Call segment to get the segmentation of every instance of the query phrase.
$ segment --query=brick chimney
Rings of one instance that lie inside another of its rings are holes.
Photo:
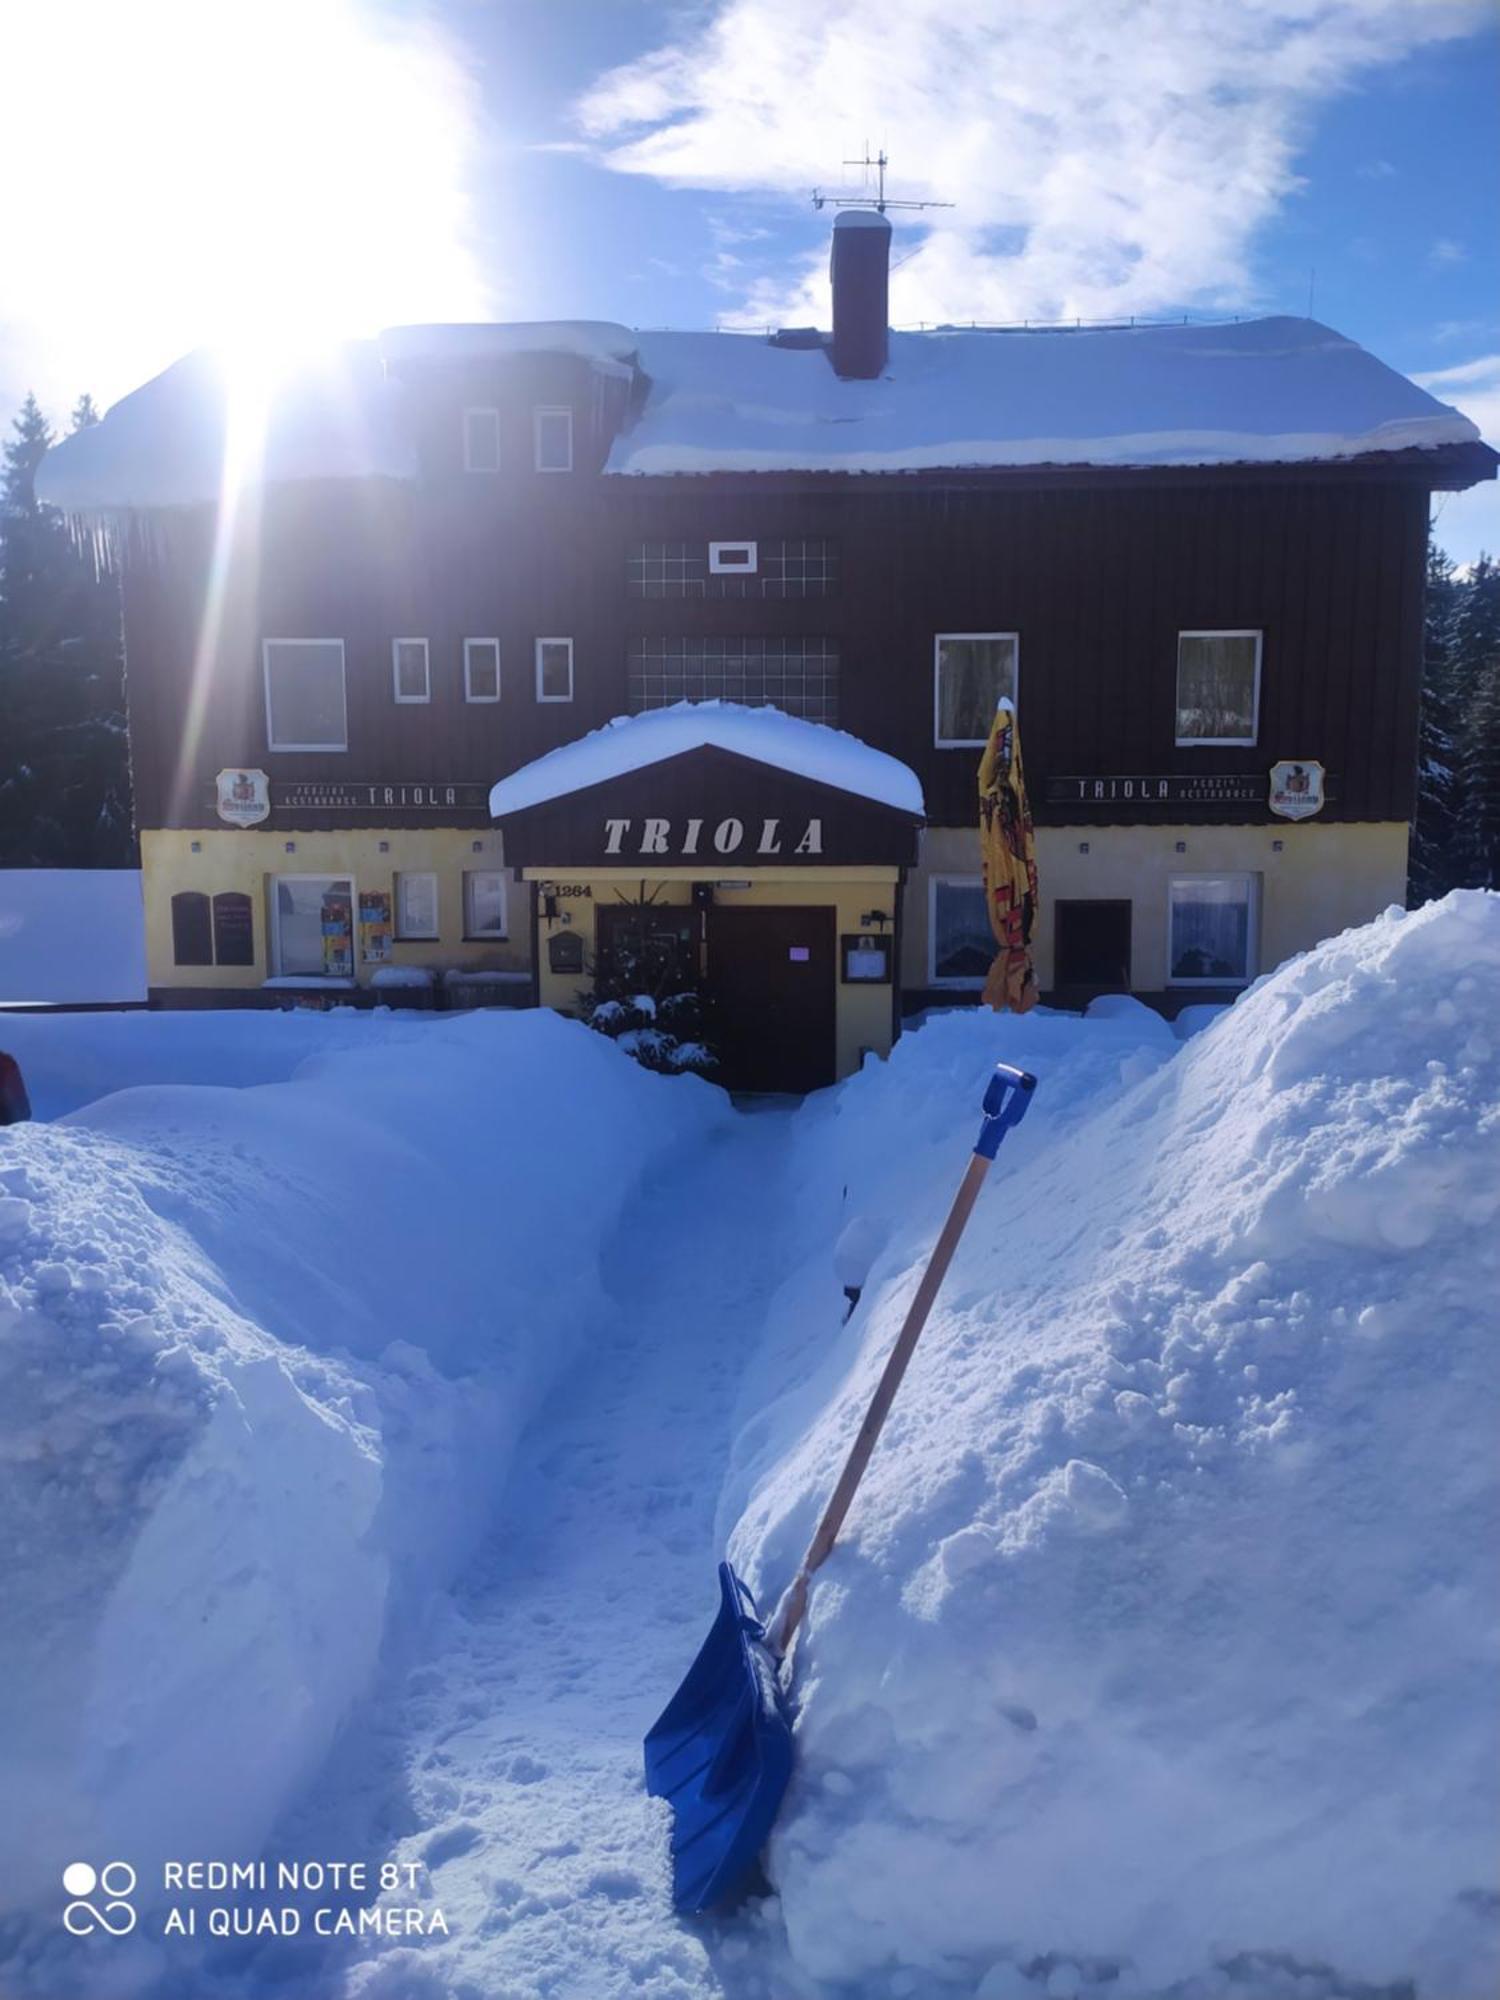
[[[851,208],[839,211],[834,220],[830,266],[832,293],[832,363],[839,377],[870,380],[881,375],[888,355],[888,287],[891,226],[884,214],[872,210]]]

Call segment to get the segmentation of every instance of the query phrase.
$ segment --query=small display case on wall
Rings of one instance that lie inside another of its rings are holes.
[[[891,935],[843,934],[840,940],[841,982],[847,984],[891,984],[893,976],[893,939]]]

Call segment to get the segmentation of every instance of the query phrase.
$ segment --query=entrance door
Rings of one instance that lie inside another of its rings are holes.
[[[1054,907],[1055,960],[1053,988],[1058,992],[1129,992],[1131,980],[1131,901],[1109,899],[1059,900]]]
[[[733,1090],[804,1092],[832,1083],[835,1075],[836,957],[835,910],[825,907],[715,906],[708,910],[708,982],[713,1004],[712,1034],[721,1051],[721,1066],[713,1078]]]

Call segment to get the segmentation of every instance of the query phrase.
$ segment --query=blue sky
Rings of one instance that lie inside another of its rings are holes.
[[[841,161],[869,141],[891,152],[893,191],[956,204],[896,222],[895,321],[1307,312],[1335,326],[1463,409],[1500,441],[1500,266],[1496,238],[1495,106],[1500,102],[1500,16],[1486,0],[981,0],[962,9],[939,0],[729,0],[426,0],[262,0],[254,10],[204,9],[193,0],[18,0],[0,22],[0,57],[9,72],[63,75],[63,92],[11,99],[0,135],[0,173],[31,197],[0,215],[0,409],[32,386],[60,413],[84,386],[106,402],[205,338],[369,330],[401,318],[586,316],[679,327],[825,320],[826,216],[810,208],[809,188],[861,182]],[[1440,537],[1460,561],[1500,544],[1500,494],[1441,498]]]

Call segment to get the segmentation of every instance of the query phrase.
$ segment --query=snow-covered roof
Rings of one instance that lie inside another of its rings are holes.
[[[231,395],[233,372],[225,356],[207,348],[194,351],[112,406],[101,423],[67,437],[46,454],[36,477],[38,498],[78,517],[193,505],[216,499],[224,487],[227,453],[254,452],[245,467],[264,482],[414,476],[415,460],[398,386],[387,377],[376,341],[346,342],[270,382],[262,393],[250,385]]]
[[[811,471],[858,473],[1037,466],[1127,467],[1299,462],[1471,443],[1480,437],[1473,423],[1335,332],[1310,320],[1274,318],[1217,326],[893,333],[885,371],[875,380],[840,380],[823,345],[782,345],[755,334],[644,332],[596,321],[406,327],[337,348],[271,386],[263,408],[253,393],[235,396],[222,358],[198,350],[114,405],[100,424],[65,439],[46,455],[37,479],[39,497],[79,518],[212,502],[221,492],[233,419],[244,416],[244,443],[260,441],[259,476],[267,482],[417,475],[417,453],[400,371],[408,361],[462,362],[547,352],[574,355],[602,374],[641,376],[636,417],[614,443],[605,470],[620,475]]]
[[[380,350],[390,362],[488,360],[547,353],[574,356],[608,372],[627,371],[638,347],[638,336],[630,329],[616,323],[592,321],[548,321],[535,322],[416,325],[387,329],[380,335]]]
[[[1480,437],[1475,425],[1336,332],[1311,320],[1283,317],[1209,326],[892,333],[886,370],[874,380],[840,380],[822,350],[780,348],[757,336],[707,333],[644,333],[638,357],[651,386],[639,419],[615,443],[605,470],[622,474],[799,471],[881,472],[1050,465],[1134,467],[1311,461],[1471,442]]]
[[[687,703],[617,718],[585,736],[547,754],[495,784],[490,795],[490,814],[498,819],[703,747],[714,747],[919,817],[925,810],[920,780],[906,764],[842,731],[789,715],[772,707],[751,708],[720,701]]]

